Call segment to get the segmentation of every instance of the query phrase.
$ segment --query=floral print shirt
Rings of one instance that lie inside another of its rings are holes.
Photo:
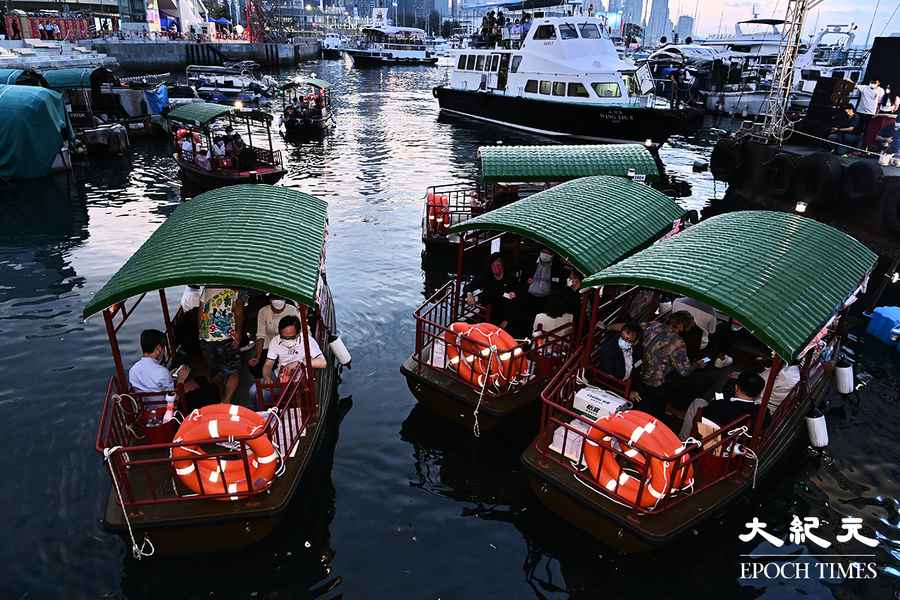
[[[644,384],[654,388],[662,385],[669,373],[675,371],[684,376],[691,372],[692,366],[687,354],[686,346],[681,336],[666,324],[656,321],[645,325],[642,340],[644,350],[641,377]]]

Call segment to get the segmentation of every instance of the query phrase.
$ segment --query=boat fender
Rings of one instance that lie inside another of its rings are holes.
[[[352,358],[348,350],[342,340],[340,336],[333,336],[329,344],[329,346],[340,364],[350,369]]]
[[[859,160],[850,164],[846,169],[843,181],[843,190],[845,198],[854,206],[860,201],[870,200],[878,197],[883,187],[883,169],[873,161],[865,160]]]
[[[713,175],[715,179],[731,183],[735,180],[740,173],[743,167],[743,155],[744,149],[741,143],[732,139],[721,139],[714,147],[710,160],[710,171]]]
[[[836,156],[825,152],[817,152],[800,158],[797,162],[794,179],[795,183],[795,197],[798,202],[802,202],[811,207],[827,207],[832,204],[836,191],[840,189],[842,170],[840,159]]]
[[[815,408],[806,418],[807,429],[811,445],[816,448],[825,448],[829,443],[826,420],[824,414],[819,410]]]
[[[769,161],[764,165],[766,186],[771,194],[777,198],[783,198],[789,193],[794,181],[797,160],[793,155],[782,152],[777,154]]]
[[[840,360],[835,369],[835,382],[838,393],[843,395],[850,394],[854,389],[854,377],[852,364],[845,360]]]
[[[438,96],[437,87],[433,88],[432,89],[432,94],[434,98],[438,98]]]
[[[709,168],[709,164],[707,162],[698,160],[693,162],[692,168],[693,172],[705,172]]]

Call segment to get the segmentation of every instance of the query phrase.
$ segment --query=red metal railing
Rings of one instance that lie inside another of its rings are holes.
[[[582,366],[583,345],[573,352],[562,368],[552,379],[542,394],[542,411],[540,431],[535,441],[537,451],[547,460],[555,463],[567,470],[580,482],[600,495],[608,497],[638,513],[660,513],[683,501],[691,495],[706,489],[727,478],[738,476],[746,462],[743,456],[733,451],[734,444],[749,431],[751,425],[749,416],[743,416],[715,432],[669,456],[646,450],[640,451],[645,460],[637,461],[625,453],[631,449],[628,439],[597,427],[593,420],[573,410],[573,402],[576,391],[585,385],[592,385],[615,392],[599,377],[596,369]],[[612,489],[601,486],[588,469],[584,454],[584,441],[593,431],[601,437],[609,436],[618,440],[618,447],[601,445],[598,463],[602,464],[607,453],[613,453],[616,461],[631,476],[637,478],[639,486],[636,498],[627,498],[620,494],[618,482]],[[647,500],[646,483],[651,477],[651,460],[667,462],[665,472],[670,474],[660,500],[648,507],[642,505],[642,501]],[[685,481],[690,470],[695,483],[688,489],[673,489],[673,482]]]
[[[468,220],[473,217],[484,212],[485,208],[477,188],[473,186],[461,186],[457,183],[427,187],[425,211],[423,225],[423,236],[426,241],[446,238],[448,227]]]
[[[269,489],[274,481],[260,484],[250,478],[249,445],[258,437],[267,436],[279,452],[281,464],[291,455],[310,422],[318,416],[319,407],[316,398],[315,381],[302,364],[295,371],[291,380],[283,385],[273,408],[267,412],[264,428],[254,434],[205,440],[201,443],[206,447],[226,442],[233,442],[233,449],[221,445],[191,459],[178,458],[179,463],[189,460],[193,461],[194,473],[199,473],[198,462],[212,459],[241,461],[243,465],[242,473],[247,486],[247,490],[227,493],[211,493],[206,491],[205,483],[200,477],[200,494],[191,493],[176,477],[172,450],[179,447],[196,447],[198,443],[150,442],[146,420],[149,412],[143,405],[142,397],[149,395],[157,396],[161,393],[118,395],[116,377],[110,379],[98,429],[96,447],[98,452],[109,453],[109,465],[119,486],[126,507],[214,499],[236,498],[241,499],[257,495]],[[222,478],[222,488],[228,490],[227,482]]]
[[[449,329],[454,322],[482,323],[489,320],[489,308],[475,304],[471,306],[457,297],[456,282],[452,281],[447,283],[414,312],[416,324],[416,342],[414,356],[419,370],[430,368],[439,370],[470,387],[476,387],[472,382],[459,376],[451,366],[446,340],[455,338],[456,334]],[[573,337],[573,325],[542,333],[539,343],[532,344],[530,340],[521,340],[512,352],[521,351],[527,359],[529,372],[527,378],[519,378],[518,384],[532,385],[544,381],[549,374],[564,361],[570,351]],[[474,355],[489,356],[491,349],[490,345],[473,339],[466,338],[465,344],[476,349],[469,352]],[[493,389],[489,386],[485,388],[485,395],[499,395],[508,392],[507,388]]]

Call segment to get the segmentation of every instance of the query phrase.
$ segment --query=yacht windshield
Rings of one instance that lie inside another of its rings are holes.
[[[579,26],[581,37],[585,39],[601,39],[601,34],[596,24],[586,23]]]
[[[534,35],[532,39],[539,40],[554,40],[557,38],[555,28],[553,25],[542,25],[537,28]]]
[[[622,72],[622,76],[629,96],[639,96],[641,93],[640,86],[638,82],[637,78],[634,72]]]
[[[565,40],[570,39],[577,39],[578,35],[577,31],[574,25],[570,24],[561,24],[559,27],[560,35],[561,39]]]

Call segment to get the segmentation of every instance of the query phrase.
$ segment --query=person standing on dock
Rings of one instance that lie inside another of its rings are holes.
[[[867,86],[857,85],[856,88],[860,94],[856,110],[859,115],[859,130],[864,137],[869,123],[873,117],[877,114],[884,92],[880,85],[880,80],[873,78]]]

